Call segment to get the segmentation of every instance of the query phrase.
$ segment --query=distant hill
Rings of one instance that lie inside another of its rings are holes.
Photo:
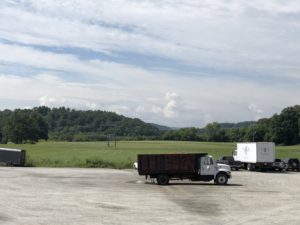
[[[255,121],[243,121],[245,122],[231,123],[217,123],[219,124],[221,128],[247,128],[256,123]],[[149,124],[157,128],[161,131],[167,131],[183,129],[184,128],[180,128],[170,127],[153,123],[151,123]],[[206,128],[199,128],[200,132]]]
[[[131,139],[141,139],[145,138],[150,139],[161,135],[161,131],[156,127],[137,118],[129,118],[112,112],[108,112],[99,110],[95,111],[84,111],[71,109],[63,107],[59,108],[50,108],[42,106],[44,107],[39,107],[29,110],[16,110],[21,113],[25,112],[29,115],[38,114],[44,121],[47,127],[49,139],[56,140],[81,141],[106,140],[108,136],[113,139],[115,136]],[[5,110],[5,111],[0,112],[0,128],[5,126],[5,121],[9,121],[9,119],[16,111]]]
[[[149,124],[157,128],[161,131],[166,131],[173,130],[173,128],[167,126],[151,123]]]
[[[247,128],[256,123],[255,121],[243,121],[245,122],[231,123],[219,123],[220,127],[223,128]]]

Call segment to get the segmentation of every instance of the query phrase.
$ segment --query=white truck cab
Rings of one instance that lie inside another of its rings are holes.
[[[201,176],[213,176],[216,183],[222,184],[226,184],[229,177],[230,179],[231,177],[231,169],[229,165],[216,163],[213,159],[213,157],[209,155],[207,155],[205,156],[200,158],[200,159],[199,171],[198,171]]]

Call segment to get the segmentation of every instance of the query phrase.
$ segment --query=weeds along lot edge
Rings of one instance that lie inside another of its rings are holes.
[[[43,167],[86,167],[109,168],[116,168],[120,169],[127,168],[131,168],[134,161],[136,161],[137,154],[172,153],[186,153],[205,152],[211,155],[216,159],[225,155],[232,155],[232,151],[237,147],[235,143],[198,142],[163,141],[118,141],[115,149],[114,142],[110,142],[110,147],[108,147],[107,142],[64,142],[44,141],[36,144],[23,144],[19,145],[13,144],[0,145],[0,147],[24,149],[27,151],[27,166]],[[300,158],[300,145],[295,146],[276,146],[276,157],[281,158],[285,158],[289,157],[294,158]]]

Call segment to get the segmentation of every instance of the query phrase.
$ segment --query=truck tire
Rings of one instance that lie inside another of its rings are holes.
[[[12,161],[8,161],[6,164],[6,166],[14,167],[13,166],[13,165]]]
[[[168,185],[169,183],[169,177],[167,175],[163,174],[159,175],[158,175],[157,179],[157,183],[160,185]]]
[[[226,174],[222,173],[221,173],[217,175],[215,179],[215,183],[218,185],[226,185],[228,181],[228,176]]]
[[[250,163],[248,163],[247,166],[247,170],[250,171],[254,171],[255,169],[255,165],[254,165]]]

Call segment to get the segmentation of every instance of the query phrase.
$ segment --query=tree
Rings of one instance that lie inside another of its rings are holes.
[[[0,131],[0,143],[2,144],[6,144],[7,143],[6,139],[1,130]]]
[[[202,140],[200,136],[199,135],[199,129],[192,127],[188,128],[184,128],[176,130],[171,130],[167,131],[164,133],[162,138],[165,140],[172,140],[189,141],[197,141]]]
[[[272,141],[271,132],[271,119],[268,119],[264,118],[259,120],[254,124],[252,125],[247,129],[246,138],[247,141],[254,141],[258,142],[265,141]]]
[[[299,117],[298,122],[299,136],[300,138],[300,115],[298,114]]]
[[[221,128],[220,124],[214,122],[206,125],[205,130],[206,136],[206,140],[209,141],[224,142],[229,140],[229,137],[228,137],[226,132],[225,129]]]
[[[227,139],[231,142],[239,142],[248,141],[246,137],[248,135],[246,135],[248,131],[248,129],[246,128],[234,128],[227,130],[227,135],[229,139]]]
[[[32,142],[32,143],[36,142],[40,139],[48,139],[48,128],[46,123],[39,114],[36,113],[29,110],[15,110],[8,119],[7,128],[7,135],[9,140],[17,144],[23,143],[26,142]]]
[[[290,107],[286,108],[282,111],[280,115],[273,115],[271,125],[272,129],[272,137],[275,142],[279,144],[290,145],[296,144],[300,143],[299,130],[299,128],[300,106],[293,106],[295,107]]]

